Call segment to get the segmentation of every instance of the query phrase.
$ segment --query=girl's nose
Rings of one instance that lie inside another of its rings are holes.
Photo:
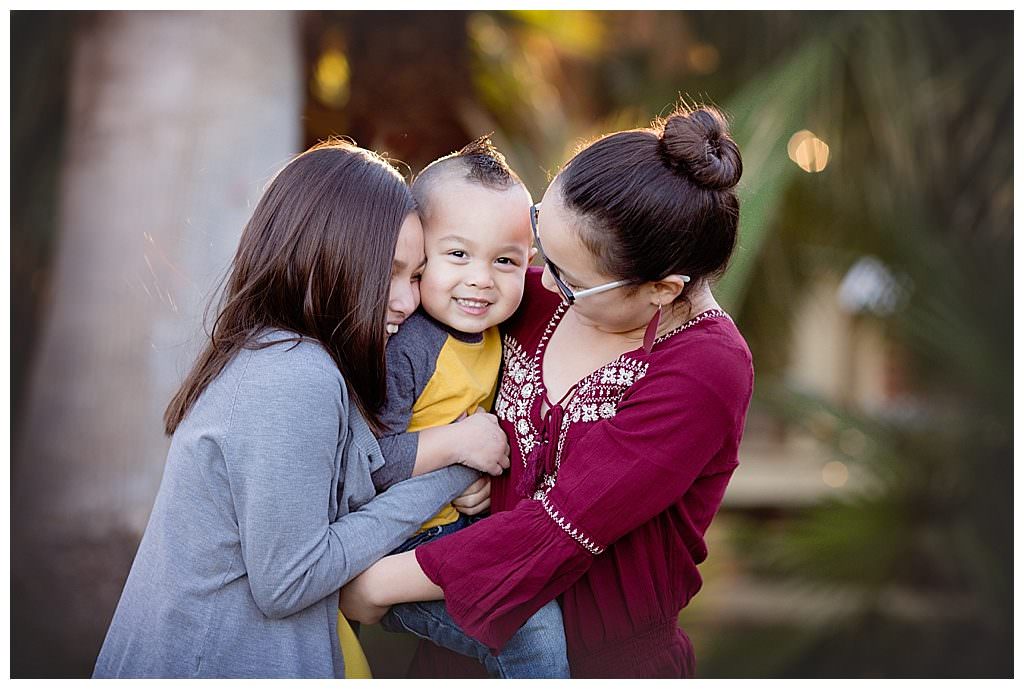
[[[401,314],[403,318],[406,318],[414,312],[419,304],[419,298],[418,287],[413,284],[409,284],[398,287],[392,291],[389,307],[392,311]]]

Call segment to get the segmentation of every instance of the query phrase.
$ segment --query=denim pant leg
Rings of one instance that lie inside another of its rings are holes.
[[[483,664],[491,678],[569,678],[569,670],[561,611],[556,601],[551,601],[531,617],[513,636],[497,656],[491,654],[485,645],[464,633],[451,618],[442,600],[394,605],[381,622],[385,629],[396,632],[409,632],[455,652],[475,658]]]

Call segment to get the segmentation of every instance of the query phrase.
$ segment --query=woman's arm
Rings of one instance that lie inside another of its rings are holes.
[[[341,591],[340,608],[347,618],[366,624],[378,623],[392,605],[399,603],[444,599],[443,590],[427,578],[415,557],[414,551],[410,551],[385,557],[348,583]]]
[[[694,361],[692,368],[654,372],[634,385],[621,400],[615,417],[597,425],[563,457],[556,484],[544,500],[521,500],[514,508],[414,550],[421,574],[443,589],[449,612],[464,631],[497,649],[542,605],[564,592],[588,570],[594,558],[610,544],[662,512],[683,497],[700,477],[705,487],[694,494],[691,517],[710,518],[719,503],[728,475],[734,466],[734,446],[750,394],[748,362],[728,362],[723,376],[715,373],[716,362]],[[385,568],[383,574],[401,585],[393,596],[377,589],[374,576],[367,582],[372,602],[395,602],[398,592],[422,593],[413,565],[404,559],[387,564],[407,570],[399,578]]]

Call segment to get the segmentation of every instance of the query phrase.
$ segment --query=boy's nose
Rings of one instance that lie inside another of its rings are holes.
[[[483,269],[477,269],[470,272],[467,276],[465,281],[467,285],[483,289],[492,287],[494,283],[493,279],[489,270]]]

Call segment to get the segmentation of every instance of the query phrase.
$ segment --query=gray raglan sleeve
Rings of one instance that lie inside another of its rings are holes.
[[[330,358],[316,344],[304,343],[287,352],[283,346],[253,352],[239,381],[222,446],[228,473],[235,518],[238,524],[242,554],[255,603],[267,617],[282,618],[324,599],[397,546],[443,505],[465,490],[479,474],[462,466],[450,467],[398,484],[357,510],[329,523],[326,507],[330,501],[337,448],[346,442],[348,403],[343,380]]]
[[[410,317],[397,333],[389,339],[386,350],[387,388],[386,401],[379,417],[388,429],[378,440],[385,461],[385,465],[371,475],[378,493],[412,476],[418,451],[419,432],[408,432],[414,405],[435,371],[438,356],[448,335],[440,331],[418,313]]]

